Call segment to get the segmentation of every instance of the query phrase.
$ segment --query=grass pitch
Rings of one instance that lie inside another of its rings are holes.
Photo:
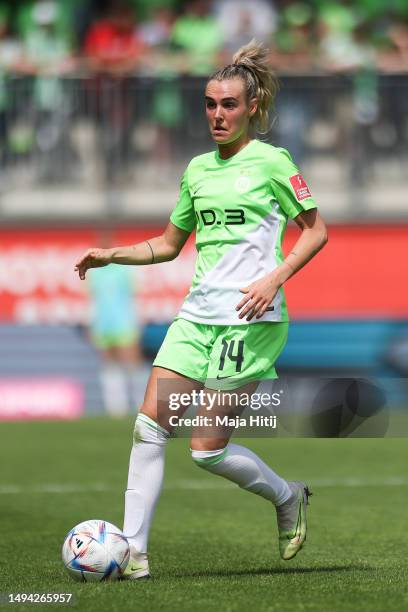
[[[188,440],[172,440],[168,447],[165,486],[154,521],[150,547],[150,564],[154,579],[149,581],[85,584],[73,582],[62,566],[60,552],[64,536],[72,526],[87,518],[104,518],[121,527],[128,458],[131,443],[132,421],[97,418],[67,423],[0,423],[0,513],[1,521],[0,592],[72,592],[77,600],[73,608],[82,611],[199,610],[239,611],[249,610],[384,611],[408,609],[407,515],[408,497],[408,447],[406,439],[350,439],[334,440],[292,439],[255,439],[242,441],[258,453],[287,479],[306,479],[314,492],[309,509],[309,534],[305,548],[290,563],[279,560],[274,509],[268,502],[196,467],[189,458]],[[27,610],[29,606],[13,605],[10,609]]]

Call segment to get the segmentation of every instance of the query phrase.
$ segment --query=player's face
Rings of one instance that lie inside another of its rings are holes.
[[[211,135],[216,143],[219,145],[229,144],[239,139],[245,139],[248,135],[250,118],[256,111],[256,99],[251,99],[248,104],[246,97],[244,80],[238,78],[220,81],[212,80],[207,84],[205,95],[206,105],[206,114]]]

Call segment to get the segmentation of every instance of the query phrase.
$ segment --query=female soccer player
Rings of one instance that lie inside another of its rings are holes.
[[[136,420],[125,501],[124,533],[129,539],[132,554],[125,577],[133,579],[149,576],[147,541],[153,513],[162,487],[165,447],[171,432],[168,396],[159,385],[164,381],[182,394],[220,388],[227,382],[231,388],[254,389],[259,380],[277,378],[274,365],[287,340],[288,316],[282,285],[317,253],[327,241],[326,229],[306,184],[287,151],[252,138],[253,130],[266,131],[268,127],[268,111],[276,92],[276,82],[267,65],[267,50],[252,41],[236,53],[231,64],[218,71],[209,78],[205,91],[206,113],[210,131],[218,150],[193,158],[183,175],[179,200],[162,235],[134,246],[88,250],[76,264],[80,278],[84,280],[87,269],[112,264],[151,265],[176,258],[192,231],[196,230],[197,262],[192,286],[155,359],[143,403]],[[202,428],[195,428],[191,442],[192,458],[200,467],[226,478],[272,502],[276,508],[281,558],[286,560],[296,556],[306,538],[306,508],[309,491],[304,482],[286,482],[249,449],[228,442],[232,429],[221,429],[214,435],[204,435]],[[287,258],[282,257],[281,242],[288,218],[294,219],[302,232]],[[214,406],[212,414],[225,412],[225,407]],[[208,414],[203,405],[198,412]],[[180,418],[185,407],[176,412]]]

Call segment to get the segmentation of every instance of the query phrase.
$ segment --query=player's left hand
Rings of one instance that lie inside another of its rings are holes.
[[[266,310],[273,300],[280,286],[273,274],[269,274],[257,280],[248,286],[240,289],[245,295],[236,307],[236,311],[242,311],[238,314],[240,319],[245,317],[249,322],[254,316],[258,319],[262,317]]]

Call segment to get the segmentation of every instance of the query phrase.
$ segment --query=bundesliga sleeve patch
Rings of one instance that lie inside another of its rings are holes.
[[[300,202],[305,199],[312,197],[309,189],[307,184],[301,175],[302,174],[297,174],[290,177],[289,179],[293,189],[296,195],[297,200]]]

